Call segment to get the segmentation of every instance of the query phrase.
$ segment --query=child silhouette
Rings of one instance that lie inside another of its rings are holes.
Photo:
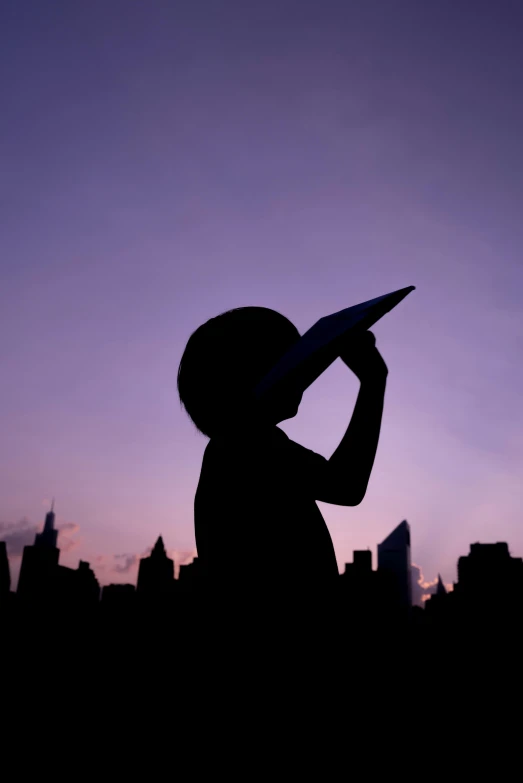
[[[301,335],[288,318],[270,309],[249,306],[225,312],[201,325],[188,340],[178,371],[178,388],[181,401],[196,427],[210,439],[206,448],[195,500],[195,533],[202,584],[209,595],[230,601],[277,601],[279,605],[307,601],[313,595],[325,595],[337,585],[338,571],[332,540],[316,501],[346,506],[357,506],[365,495],[377,448],[382,416],[387,370],[371,332],[365,332],[341,345],[340,357],[362,383],[349,427],[330,460],[290,440],[276,424],[297,414],[302,394],[289,389],[267,408],[255,401],[254,388]]]

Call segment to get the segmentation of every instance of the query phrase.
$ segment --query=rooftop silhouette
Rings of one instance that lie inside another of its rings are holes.
[[[42,532],[36,534],[34,545],[37,546],[53,548],[57,546],[57,542],[58,532],[55,528],[54,498],[51,507],[45,518],[44,527]]]
[[[412,586],[411,563],[410,528],[408,522],[404,519],[378,546],[378,568],[388,581],[388,595],[392,605],[400,611],[408,611],[412,606]]]

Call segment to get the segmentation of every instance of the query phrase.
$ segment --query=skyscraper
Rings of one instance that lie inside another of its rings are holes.
[[[6,544],[4,541],[0,541],[0,603],[8,598],[10,590],[11,581],[9,563],[7,553]]]
[[[438,579],[436,591],[436,595],[441,596],[447,595],[447,590],[443,582],[440,574],[438,574]]]
[[[77,570],[59,564],[55,570],[54,579],[54,601],[56,606],[64,608],[71,607],[82,610],[97,606],[100,596],[100,587],[95,575],[88,562],[80,560]]]
[[[55,547],[56,549],[57,543],[58,532],[54,527],[55,522],[54,503],[54,499],[53,499],[50,511],[46,514],[43,531],[41,533],[37,533],[35,537],[35,546]]]
[[[79,603],[84,606],[96,606],[100,599],[100,585],[95,575],[88,562],[80,560],[76,573],[77,577],[77,591]]]
[[[51,509],[46,515],[43,532],[36,534],[34,544],[25,546],[24,549],[17,592],[20,597],[24,600],[41,603],[49,599],[55,587],[56,578],[59,556],[59,550],[57,546],[58,531],[54,528],[55,519],[54,506],[54,500]]]
[[[197,556],[190,563],[180,566],[179,579],[180,588],[184,594],[194,594],[198,588],[199,572],[199,562]]]
[[[352,633],[356,630],[361,631],[363,626],[369,629],[375,625],[378,619],[380,602],[380,584],[378,572],[372,570],[372,552],[369,550],[353,551],[353,563],[345,563],[345,571],[340,576],[340,591],[341,603],[340,608],[344,618],[344,622],[348,622]]]
[[[441,619],[441,615],[449,608],[449,594],[443,582],[440,574],[438,574],[438,580],[435,592],[428,596],[424,606],[426,616],[428,616],[432,619]],[[455,596],[451,596],[452,599]]]
[[[378,547],[378,570],[383,578],[383,582],[387,593],[385,598],[391,607],[403,611],[409,611],[412,605],[410,534],[410,527],[405,519],[396,527]]]
[[[469,555],[460,557],[458,561],[458,581],[455,587],[456,595],[461,602],[467,602],[470,606],[474,605],[485,610],[488,605],[496,612],[500,611],[514,603],[520,605],[523,598],[523,563],[522,558],[511,557],[507,543],[499,542],[490,544],[471,543]]]
[[[172,596],[175,585],[174,576],[174,561],[167,556],[163,540],[161,536],[159,536],[152,551],[150,556],[140,560],[137,585],[137,593],[140,598],[145,599],[153,599],[157,600],[163,597]]]

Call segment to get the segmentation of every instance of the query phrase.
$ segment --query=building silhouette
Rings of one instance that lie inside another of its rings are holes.
[[[200,575],[199,562],[196,556],[191,563],[181,565],[179,571],[179,580],[178,578],[180,589],[184,595],[190,594],[194,595],[198,589],[199,585],[199,579]]]
[[[381,593],[380,574],[372,569],[372,552],[368,550],[353,551],[353,562],[345,564],[344,573],[340,575],[340,613],[342,622],[347,623],[351,626],[351,631],[355,630],[356,625],[360,630],[363,626],[366,630],[375,629],[379,619],[381,604]]]
[[[101,603],[103,608],[112,611],[127,611],[135,607],[136,589],[134,585],[130,584],[121,584],[117,583],[104,586],[102,590]]]
[[[160,535],[152,550],[151,555],[140,560],[137,585],[137,595],[140,601],[150,603],[154,601],[163,602],[172,598],[175,589],[174,570],[174,561],[167,555],[162,537]]]
[[[436,593],[425,603],[425,617],[434,639],[442,640],[447,643],[466,645],[469,650],[476,650],[480,642],[481,649],[500,650],[509,639],[518,640],[521,633],[523,596],[523,559],[510,556],[507,542],[485,543],[471,543],[469,555],[459,557],[457,568],[458,578],[451,592],[447,592],[439,577]]]
[[[378,569],[384,593],[383,598],[391,612],[404,614],[410,612],[412,604],[411,561],[410,528],[405,519],[392,531],[382,543],[378,544]]]
[[[431,595],[425,602],[424,608],[426,616],[433,622],[441,622],[450,619],[450,609],[454,596],[448,592],[441,578],[441,574],[438,574],[438,579],[436,588],[436,592]]]
[[[8,598],[10,591],[11,582],[9,562],[7,554],[6,542],[0,540],[0,602],[2,602]]]
[[[57,545],[58,532],[55,528],[54,500],[51,510],[46,514],[43,531],[36,534],[34,544],[25,546],[22,561],[17,592],[18,596],[23,603],[40,606],[44,605],[53,609],[74,607],[75,611],[86,609],[98,605],[100,594],[100,586],[88,562],[80,561],[77,570],[59,564],[60,551]]]
[[[51,600],[56,587],[56,578],[59,556],[59,550],[57,546],[58,531],[54,527],[55,523],[54,500],[50,510],[46,515],[42,532],[36,534],[34,545],[25,545],[23,554],[17,592],[20,600],[41,604]]]
[[[376,574],[372,569],[372,552],[369,550],[358,550],[353,552],[353,563],[346,563],[344,572],[340,577],[342,591],[348,601],[362,603],[372,590],[371,585]]]
[[[11,572],[9,569],[9,559],[7,556],[7,547],[5,541],[0,541],[0,607],[3,607],[7,602],[11,596]]]
[[[76,570],[62,565],[57,566],[54,577],[53,602],[55,606],[63,606],[74,607],[75,611],[87,610],[98,605],[100,594],[100,586],[97,579],[88,562],[80,561]]]
[[[88,562],[80,560],[76,573],[77,577],[77,592],[78,600],[83,606],[90,607],[99,603],[100,597],[100,585],[95,575]]]
[[[520,610],[523,599],[523,559],[511,557],[507,543],[471,543],[469,555],[458,558],[458,580],[454,587],[454,594],[461,611],[466,611],[471,617],[479,614],[485,616],[493,616]]]
[[[348,644],[356,637],[361,661],[371,651],[396,640],[400,651],[407,630],[440,650],[451,644],[476,644],[479,637],[492,645],[518,636],[523,619],[523,559],[511,556],[507,543],[471,544],[469,554],[458,559],[458,580],[451,591],[447,591],[439,574],[435,592],[425,603],[425,608],[412,607],[410,528],[405,519],[378,546],[377,570],[373,570],[372,551],[354,551],[353,558],[339,578],[339,589],[331,598],[342,640]],[[182,625],[187,639],[203,628],[213,632],[213,623],[218,616],[222,634],[229,607],[220,597],[217,605],[200,590],[200,568],[198,558],[180,567],[178,579],[174,578],[174,562],[167,554],[162,537],[158,537],[150,555],[140,560],[137,584],[111,584],[104,587],[100,598],[100,585],[88,562],[80,561],[76,570],[59,564],[54,504],[46,515],[42,532],[36,533],[34,543],[24,548],[17,595],[10,593],[10,573],[5,541],[0,543],[0,605],[10,606],[2,615],[4,626],[19,616],[23,619],[18,628],[60,628],[73,622],[86,640],[96,627],[96,639],[109,639],[118,647],[128,638],[131,628],[138,628],[141,641],[146,647],[152,641],[170,654],[180,642],[176,630]],[[316,623],[313,604],[306,606],[307,622]],[[230,625],[230,633],[244,632],[245,615],[237,626]],[[292,621],[298,607],[292,607],[287,618]],[[26,613],[25,607],[37,608]],[[232,611],[233,622],[238,619]]]
[[[438,574],[438,578],[436,590],[435,596],[441,596],[439,597],[447,595],[447,590],[443,582],[440,574]]]
[[[52,547],[57,548],[57,543],[58,531],[54,528],[55,523],[54,500],[53,499],[50,511],[46,515],[43,529],[41,533],[37,533],[35,537],[35,546],[47,547],[51,548]]]

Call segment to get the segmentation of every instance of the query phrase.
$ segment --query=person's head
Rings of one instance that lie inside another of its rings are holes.
[[[200,431],[210,437],[237,427],[246,426],[257,419],[261,414],[254,397],[254,390],[257,384],[286,352],[300,337],[298,330],[286,317],[271,309],[259,307],[244,307],[228,311],[206,322],[191,335],[180,362],[178,373],[178,390],[181,401],[191,419]],[[289,394],[275,405],[267,415],[272,424],[296,415],[302,395]]]

